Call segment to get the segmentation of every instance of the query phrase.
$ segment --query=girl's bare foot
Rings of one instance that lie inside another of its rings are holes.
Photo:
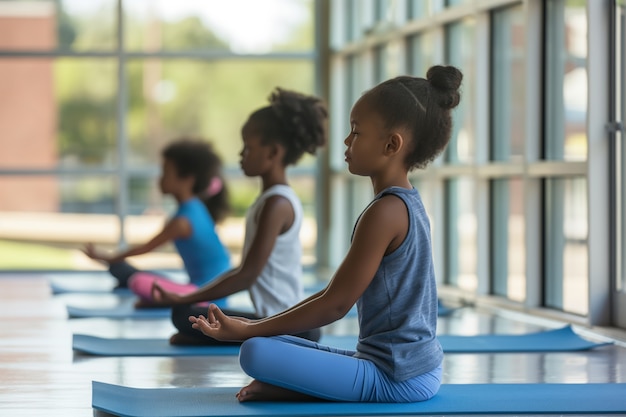
[[[198,337],[195,337],[181,333],[176,333],[170,337],[169,341],[171,345],[176,345],[187,346],[191,345],[195,346],[200,345],[206,345],[207,342]]]
[[[138,309],[164,308],[169,306],[162,304],[161,304],[155,301],[152,301],[140,298],[134,303],[134,307]]]
[[[320,401],[320,399],[273,385],[262,382],[254,379],[250,384],[242,388],[236,395],[237,399],[241,402],[250,401]]]

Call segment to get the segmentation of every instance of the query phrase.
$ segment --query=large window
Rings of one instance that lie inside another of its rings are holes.
[[[241,246],[241,215],[259,191],[257,181],[244,178],[239,169],[240,129],[251,111],[264,105],[275,86],[316,94],[314,0],[272,0],[261,3],[254,0],[157,2],[149,0],[46,0],[16,1],[0,0],[0,129],[0,245],[5,256],[0,257],[0,269],[70,269],[101,268],[79,252],[82,245],[90,241],[110,249],[144,241],[159,229],[172,210],[174,201],[160,193],[156,183],[160,168],[160,150],[167,142],[182,136],[202,137],[212,141],[224,161],[234,212],[218,229],[236,259]],[[307,262],[314,262],[315,216],[315,159],[307,156],[292,173],[292,184],[304,202],[306,215],[304,232]],[[140,267],[177,268],[182,264],[170,246],[146,258]]]
[[[427,199],[432,227],[435,265],[441,294],[479,300],[483,297],[518,308],[542,308],[546,314],[605,325],[609,287],[623,295],[626,287],[624,192],[626,158],[623,144],[624,100],[624,0],[611,0],[615,5],[614,64],[607,62],[610,2],[579,0],[470,1],[462,0],[439,0],[394,2],[333,0],[333,40],[331,61],[341,83],[332,78],[331,123],[345,123],[346,110],[357,94],[398,73],[423,77],[430,65],[451,64],[463,70],[462,101],[453,111],[453,130],[447,150],[431,166],[411,173],[411,180]],[[370,189],[360,186],[338,162],[341,153],[336,152],[329,178],[346,188],[332,194],[334,208],[358,206],[354,201],[367,199]],[[615,183],[608,187],[608,178],[607,121],[616,130],[611,141]],[[608,285],[608,263],[597,257],[607,254],[608,241],[613,238],[615,279]],[[332,233],[350,235],[352,222],[347,221]],[[612,232],[603,233],[609,217],[608,206],[614,206]],[[329,253],[344,253],[346,247],[329,242]],[[606,107],[614,93],[616,106],[609,120]],[[608,64],[614,71],[615,86],[609,88]],[[331,141],[344,140],[334,129]],[[614,190],[615,198],[609,203],[608,189]],[[347,217],[333,211],[330,215],[334,219]],[[614,297],[613,305],[626,305]]]

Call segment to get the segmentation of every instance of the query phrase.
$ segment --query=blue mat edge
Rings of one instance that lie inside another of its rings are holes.
[[[116,308],[104,309],[91,309],[67,305],[66,310],[69,318],[97,318],[120,319],[120,320],[137,318],[144,319],[161,319],[170,317],[171,313],[171,308],[135,309],[125,314],[115,314]]]
[[[229,396],[227,401],[207,404],[207,408],[212,410],[210,414],[196,412],[197,407],[202,407],[203,403],[180,405],[186,414],[167,414],[168,417],[187,416],[223,417],[248,415],[257,417],[282,416],[332,416],[380,415],[501,414],[513,413],[526,414],[538,413],[545,414],[592,414],[596,413],[613,414],[626,413],[626,398],[620,395],[626,391],[626,383],[533,383],[511,384],[444,384],[437,395],[431,400],[420,403],[391,403],[317,402],[259,402],[238,404],[233,395],[240,389],[236,387],[178,388],[135,388],[96,381],[92,381],[92,408],[123,417],[142,417],[155,414],[140,405],[132,404],[134,399],[159,394],[158,398],[168,397],[171,391],[164,395],[165,390],[178,390],[182,397],[181,401],[190,396],[209,401],[211,393],[215,396]],[[130,411],[123,411],[110,405],[111,401],[106,396],[108,392],[114,391],[119,398],[112,404],[130,407]],[[488,390],[488,396],[491,401],[480,401],[480,395],[475,395],[482,390]],[[453,401],[446,405],[438,404],[449,400],[450,395]],[[322,408],[322,412],[312,412],[311,408]],[[132,408],[142,408],[142,412],[132,412]],[[233,407],[242,407],[232,411]],[[190,414],[189,407],[194,410]],[[514,406],[511,402],[518,401]],[[469,408],[463,408],[466,403]]]

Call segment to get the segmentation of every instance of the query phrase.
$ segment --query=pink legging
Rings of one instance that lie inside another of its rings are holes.
[[[129,278],[128,285],[131,291],[144,300],[153,301],[152,292],[153,283],[158,282],[159,284],[164,290],[182,295],[195,291],[198,287],[193,284],[182,284],[174,282],[166,278],[147,272],[136,272]]]

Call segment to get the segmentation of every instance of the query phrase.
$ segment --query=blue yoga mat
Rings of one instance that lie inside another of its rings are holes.
[[[443,335],[438,336],[445,353],[500,353],[578,351],[586,350],[612,344],[612,342],[597,343],[586,340],[575,333],[570,325],[558,329],[521,334],[487,334],[471,336]]]
[[[489,335],[467,336],[439,335],[445,353],[487,353],[573,351],[585,350],[606,345],[611,343],[596,343],[590,342],[578,336],[569,325],[560,329],[542,332],[518,335]],[[73,349],[84,354],[103,356],[193,356],[216,355],[237,355],[239,351],[239,346],[171,346],[166,339],[136,339],[102,338],[88,335],[76,334],[73,338]],[[320,344],[353,350],[356,345],[356,336],[323,335]]]
[[[84,354],[100,356],[209,356],[238,355],[239,351],[239,345],[213,346],[176,346],[170,345],[168,339],[133,339],[111,338],[103,338],[80,334],[74,334],[72,344],[73,350]]]
[[[234,396],[239,388],[178,388],[138,389],[92,381],[92,405],[94,409],[124,417],[221,417],[244,416],[264,417],[277,416],[372,416],[452,414],[523,414],[536,413],[551,414],[580,413],[626,413],[626,384],[444,384],[437,395],[428,401],[413,403],[352,403],[330,402],[259,402],[239,403]]]
[[[213,346],[176,346],[170,345],[168,339],[148,338],[105,338],[81,334],[73,334],[72,349],[83,354],[99,356],[164,356],[168,357],[177,356],[208,356],[239,355],[239,345]],[[324,335],[319,343],[349,349],[354,349],[356,344],[356,338],[330,335]]]

